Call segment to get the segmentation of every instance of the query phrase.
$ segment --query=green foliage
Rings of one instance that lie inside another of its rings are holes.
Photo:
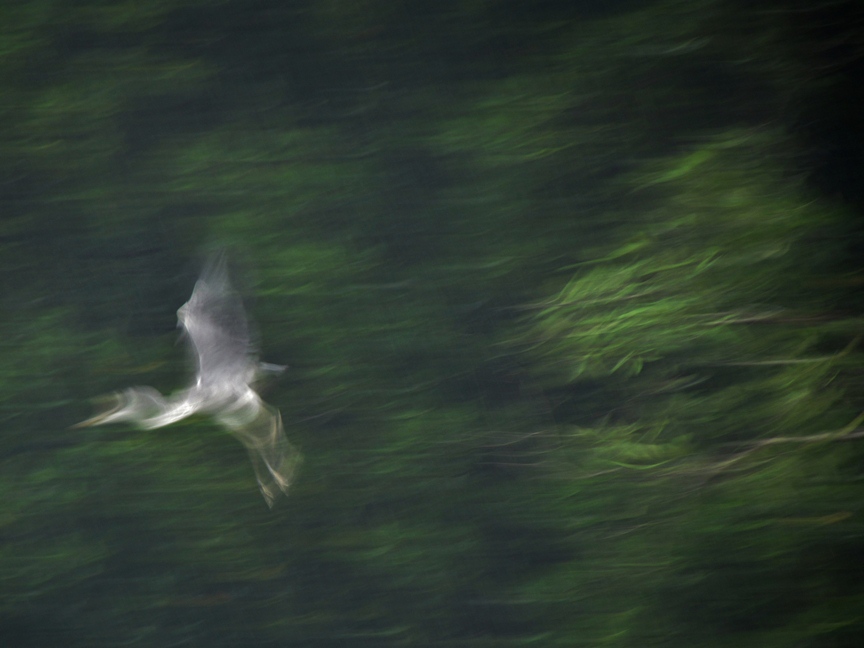
[[[398,646],[856,646],[861,632],[861,353],[855,218],[808,182],[811,160],[787,107],[823,88],[786,34],[786,21],[722,2],[665,2],[596,12],[580,3],[446,2],[420,11],[384,2],[91,2],[8,4],[1,9],[0,248],[2,362],[0,366],[0,534],[0,634],[8,645]],[[248,273],[238,279],[260,328],[263,359],[290,367],[260,386],[306,458],[292,494],[270,513],[260,500],[242,446],[204,417],[149,433],[121,426],[72,430],[94,397],[140,382],[169,393],[186,379],[173,313],[189,294],[201,255],[211,246],[229,246]]]

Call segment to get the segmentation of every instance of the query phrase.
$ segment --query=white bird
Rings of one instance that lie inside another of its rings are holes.
[[[285,436],[279,411],[265,403],[252,386],[260,371],[281,370],[285,367],[258,363],[242,301],[229,282],[226,261],[222,254],[207,263],[188,301],[178,311],[178,323],[188,338],[196,365],[194,384],[167,398],[151,387],[133,387],[113,396],[115,406],[74,427],[83,427],[128,421],[144,429],[154,429],[169,425],[199,412],[210,415],[241,441],[248,450],[262,495],[271,509],[280,492],[287,493],[302,457]]]

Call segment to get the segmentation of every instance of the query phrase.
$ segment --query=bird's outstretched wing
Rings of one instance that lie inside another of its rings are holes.
[[[256,369],[256,354],[250,339],[249,327],[242,301],[230,284],[225,256],[221,253],[208,262],[195,286],[191,297],[178,311],[178,319],[188,338],[194,354],[197,382],[210,385],[225,386],[252,383]]]

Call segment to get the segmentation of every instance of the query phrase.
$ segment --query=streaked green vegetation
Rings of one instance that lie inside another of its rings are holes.
[[[0,336],[0,493],[0,639],[8,646],[363,646],[858,647],[862,630],[864,425],[860,218],[861,124],[843,101],[857,105],[847,85],[864,62],[852,28],[862,16],[855,2],[739,4],[731,1],[584,3],[443,2],[426,7],[379,2],[99,2],[26,2],[0,7]],[[203,417],[147,433],[122,426],[73,430],[97,395],[137,383],[171,391],[186,379],[173,313],[187,298],[207,248],[228,246],[247,275],[237,278],[259,326],[265,360],[291,367],[261,387],[306,458],[290,497],[270,512],[262,502],[242,446]]]

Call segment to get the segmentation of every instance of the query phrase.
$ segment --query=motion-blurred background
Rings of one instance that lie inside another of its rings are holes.
[[[854,0],[679,1],[353,0],[35,0],[0,3],[0,643],[3,647],[199,646],[314,647],[855,647],[864,632],[864,376],[861,273],[864,152],[864,8]],[[208,249],[231,248],[266,361],[291,367],[260,387],[306,459],[289,497],[267,511],[242,445],[205,417],[146,433],[124,425],[70,430],[93,412],[91,398],[139,383],[170,393],[189,378],[174,312],[188,297]]]

